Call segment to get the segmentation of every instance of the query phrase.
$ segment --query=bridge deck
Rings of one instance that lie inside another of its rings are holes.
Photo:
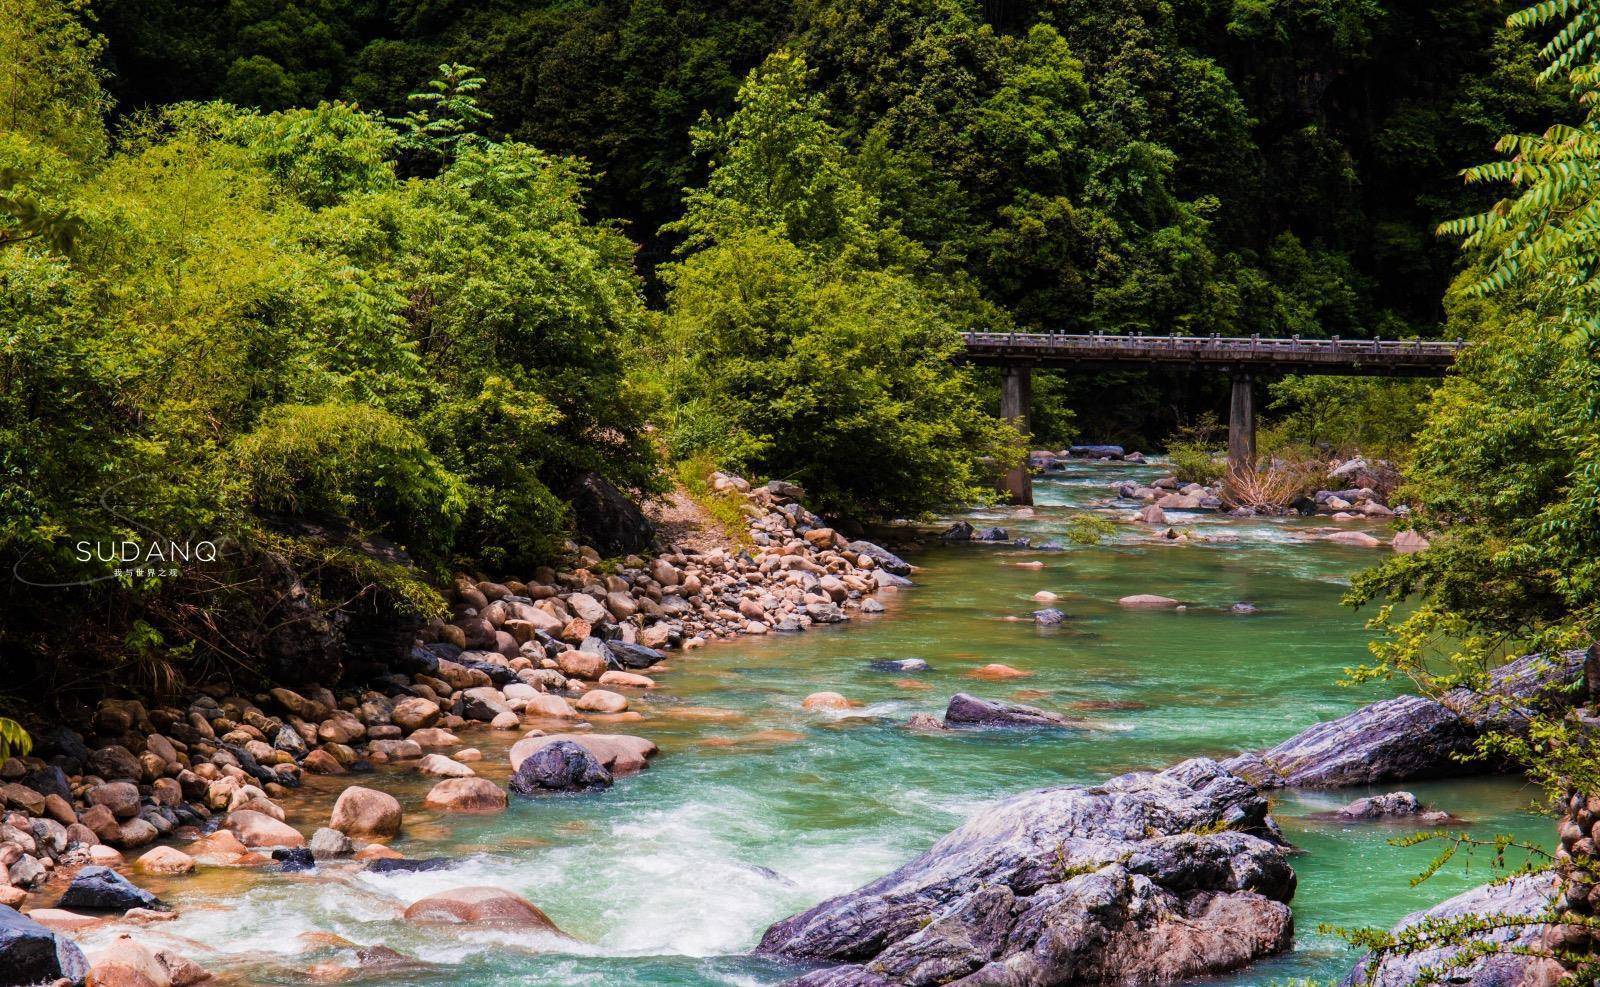
[[[1091,369],[1123,369],[1164,366],[1207,368],[1235,372],[1393,376],[1444,376],[1465,344],[1445,341],[1313,340],[1237,337],[1082,335],[1042,333],[965,333],[965,359],[972,363]]]

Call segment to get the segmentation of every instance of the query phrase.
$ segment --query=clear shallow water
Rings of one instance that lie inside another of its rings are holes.
[[[890,613],[796,636],[743,640],[672,658],[660,689],[634,701],[642,722],[596,723],[596,730],[647,735],[663,748],[650,769],[594,796],[516,802],[503,816],[438,818],[419,808],[428,784],[397,768],[383,781],[407,806],[407,832],[396,847],[410,856],[467,855],[467,865],[447,872],[379,877],[326,869],[317,876],[214,871],[157,887],[183,914],[150,934],[181,939],[198,961],[253,983],[301,983],[313,963],[349,963],[352,945],[384,944],[435,966],[373,976],[384,984],[771,984],[797,969],[743,955],[770,922],[881,875],[918,853],[987,801],[1032,787],[1097,780],[1119,772],[1268,744],[1387,692],[1337,687],[1340,671],[1366,655],[1362,617],[1337,603],[1350,574],[1377,558],[1376,552],[1309,540],[1322,528],[1306,519],[1234,521],[1197,513],[1174,524],[1233,540],[1184,545],[1160,543],[1146,526],[1124,525],[1107,544],[1048,552],[973,545],[924,553],[917,587],[890,599]],[[1452,868],[1418,889],[1408,882],[1435,851],[1386,845],[1402,828],[1343,826],[1313,818],[1368,792],[1282,794],[1274,813],[1297,847],[1296,951],[1218,983],[1270,985],[1294,977],[1336,978],[1353,962],[1353,952],[1316,926],[1381,924],[1486,879],[1485,867]],[[400,908],[425,894],[467,884],[497,884],[525,894],[582,944],[504,933],[417,929],[397,920]],[[1098,729],[1079,733],[921,734],[900,727],[915,712],[940,713],[950,694],[963,691],[1024,701],[1095,721]],[[1535,794],[1514,780],[1498,779],[1408,785],[1425,800],[1467,819],[1481,836],[1505,831],[1543,840],[1551,824],[1523,810]],[[972,518],[1042,539],[1060,534],[1071,512],[1109,504],[1111,480],[1158,470],[1085,466],[1039,484],[1033,516],[1001,508]],[[309,833],[343,784],[315,778],[290,806],[291,818]],[[478,771],[503,783],[507,742],[485,732],[463,737],[486,752]],[[1070,621],[1040,629],[1026,619],[1038,590],[1055,592]],[[1115,599],[1142,591],[1184,600],[1183,611],[1123,611]],[[847,712],[815,713],[799,708],[807,693],[838,690],[862,705]],[[924,657],[934,670],[914,677],[874,672],[869,660]],[[996,660],[1026,671],[1029,677],[999,682],[969,678],[970,670]],[[1236,600],[1257,604],[1254,616],[1226,612]]]

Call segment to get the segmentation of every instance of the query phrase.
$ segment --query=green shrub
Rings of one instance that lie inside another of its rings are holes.
[[[256,510],[353,523],[394,540],[422,558],[436,562],[445,559],[466,505],[466,492],[462,480],[444,468],[415,431],[390,413],[366,405],[330,403],[319,405],[283,405],[270,410],[255,429],[232,444],[232,465],[244,479],[250,505]]]
[[[1168,442],[1167,453],[1174,476],[1184,483],[1194,482],[1209,485],[1221,480],[1226,475],[1226,463],[1205,443],[1192,440]]]
[[[1198,483],[1209,485],[1220,481],[1227,475],[1226,461],[1218,457],[1215,451],[1217,440],[1223,428],[1214,414],[1206,413],[1192,423],[1183,426],[1166,442],[1166,453],[1175,476],[1184,483]]]

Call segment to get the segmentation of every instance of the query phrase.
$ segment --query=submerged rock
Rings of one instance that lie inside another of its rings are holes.
[[[409,921],[423,923],[468,924],[519,928],[545,932],[565,937],[564,933],[537,907],[522,897],[503,889],[490,887],[466,887],[443,892],[420,899],[405,909],[404,917]]]
[[[1158,773],[1133,773],[1096,786],[1045,789],[1007,799],[980,813],[901,869],[863,888],[832,899],[768,928],[757,950],[794,959],[848,964],[801,977],[806,985],[921,985],[961,980],[973,984],[1160,984],[1232,970],[1290,946],[1295,878],[1262,794],[1209,759],[1195,759]]]
[[[1475,958],[1460,968],[1449,968],[1447,983],[1488,987],[1520,987],[1531,984],[1555,984],[1561,973],[1545,958],[1505,952],[1519,948],[1538,948],[1549,925],[1536,924],[1482,932],[1472,937],[1480,943],[1492,944],[1502,951]],[[1474,916],[1501,916],[1534,917],[1550,910],[1557,884],[1555,876],[1547,873],[1518,877],[1506,883],[1484,885],[1451,898],[1424,911],[1415,912],[1400,921],[1392,931],[1396,933],[1426,920],[1446,920]],[[1341,982],[1342,987],[1408,987],[1417,982],[1424,967],[1437,969],[1463,954],[1465,943],[1422,950],[1410,956],[1393,956],[1383,959],[1372,971],[1370,957],[1363,957]]]
[[[1335,818],[1345,821],[1371,821],[1393,818],[1405,818],[1429,825],[1443,824],[1451,821],[1453,817],[1447,812],[1429,810],[1410,792],[1399,791],[1358,799],[1339,809],[1333,814]]]
[[[1119,605],[1130,608],[1169,608],[1178,606],[1179,601],[1168,597],[1152,594],[1136,594],[1123,597],[1118,600]]]
[[[873,670],[901,674],[926,672],[931,670],[929,663],[923,659],[917,658],[888,660],[874,660],[869,664]]]
[[[1032,616],[1035,623],[1041,626],[1055,626],[1061,624],[1066,618],[1066,614],[1058,608],[1045,608],[1032,612]]]
[[[1037,727],[1074,728],[1082,725],[1063,716],[1030,706],[1002,701],[980,699],[964,692],[951,697],[945,713],[945,725],[952,727]]]
[[[372,873],[408,873],[441,871],[461,866],[466,862],[462,859],[447,857],[417,859],[397,858],[376,859],[368,862],[365,869]]]
[[[1583,651],[1525,656],[1493,672],[1487,695],[1459,688],[1445,695],[1441,701],[1408,695],[1374,703],[1338,719],[1319,723],[1266,751],[1246,753],[1224,762],[1228,769],[1262,787],[1339,787],[1462,775],[1486,767],[1471,760],[1476,739],[1488,730],[1521,730],[1535,709],[1570,703],[1571,697],[1561,691],[1581,675]]]

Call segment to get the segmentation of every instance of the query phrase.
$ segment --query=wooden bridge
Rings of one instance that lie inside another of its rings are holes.
[[[1252,466],[1255,458],[1255,411],[1253,381],[1257,375],[1302,374],[1415,377],[1443,377],[1464,345],[1461,341],[1301,339],[1207,336],[1163,336],[1033,333],[965,333],[965,362],[1002,367],[1001,413],[1027,433],[1032,367],[1083,370],[1186,368],[1225,373],[1232,378],[1228,451],[1230,467]],[[1014,503],[1032,503],[1031,479],[1025,466],[1010,471],[1004,485]]]

